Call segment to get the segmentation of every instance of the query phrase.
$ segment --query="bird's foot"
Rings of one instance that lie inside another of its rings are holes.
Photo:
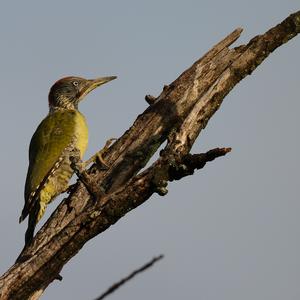
[[[85,166],[87,166],[92,163],[97,163],[99,166],[101,170],[108,170],[109,168],[109,166],[104,159],[103,156],[107,151],[110,147],[112,145],[113,141],[118,140],[115,138],[109,138],[111,139],[107,140],[103,148],[94,155],[91,158],[84,162]]]
[[[103,187],[97,187],[92,181],[90,175],[86,172],[86,167],[92,163],[97,163],[103,171],[109,169],[108,165],[104,160],[103,156],[110,147],[114,141],[118,139],[115,138],[111,138],[107,140],[103,148],[94,155],[89,159],[87,161],[83,162],[80,157],[80,151],[74,148],[73,153],[70,157],[71,167],[74,171],[79,179],[84,185],[90,194],[96,199],[101,196],[105,193]],[[69,192],[72,191],[72,186],[70,186],[67,191]]]
[[[74,171],[79,179],[83,184],[86,188],[87,190],[95,200],[98,199],[99,196],[103,194],[101,189],[99,190],[91,179],[90,175],[87,172],[85,168],[87,166],[86,162],[82,162],[80,158],[80,153],[78,149],[74,149],[76,150],[73,150],[73,155],[70,156],[71,167]]]

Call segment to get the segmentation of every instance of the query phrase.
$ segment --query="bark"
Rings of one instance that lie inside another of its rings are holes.
[[[102,170],[95,164],[87,171],[86,178],[91,189],[97,197],[92,197],[83,184],[78,182],[68,197],[61,202],[56,210],[36,235],[32,243],[22,251],[16,262],[0,279],[0,299],[38,299],[53,280],[59,278],[59,274],[64,265],[82,248],[87,241],[104,231],[130,211],[148,200],[153,193],[166,195],[168,182],[193,174],[194,170],[204,167],[205,163],[229,152],[231,148],[217,148],[202,154],[190,154],[191,147],[200,133],[214,113],[218,110],[224,98],[237,83],[252,72],[271,52],[298,34],[300,30],[300,10],[264,34],[255,37],[248,44],[233,48],[228,47],[239,38],[243,29],[237,29],[216,45],[169,85],[164,87],[162,92],[158,97],[146,96],[146,100],[150,105],[135,121],[131,127],[110,147],[104,157],[110,166],[109,170]],[[166,139],[167,144],[156,161],[144,171],[139,172]]]

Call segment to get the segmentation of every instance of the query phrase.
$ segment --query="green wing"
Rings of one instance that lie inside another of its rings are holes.
[[[64,151],[72,142],[75,135],[76,125],[76,111],[59,111],[48,115],[40,124],[34,134],[31,140],[29,150],[29,165],[25,187],[25,206],[30,207],[31,205],[31,200],[33,201],[30,196],[32,192],[36,191],[37,188],[44,183],[48,175],[54,167],[56,162],[58,162]]]

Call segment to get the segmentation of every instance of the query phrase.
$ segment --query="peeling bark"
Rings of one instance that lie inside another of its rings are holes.
[[[94,164],[87,172],[93,191],[105,190],[94,201],[82,183],[78,182],[68,197],[62,201],[49,219],[36,235],[31,244],[23,250],[16,262],[0,279],[0,299],[38,299],[53,280],[57,279],[62,268],[84,245],[87,241],[104,231],[126,214],[149,199],[153,193],[166,195],[168,182],[193,174],[194,170],[203,168],[206,163],[229,152],[231,148],[217,148],[202,154],[190,154],[191,147],[202,130],[213,115],[219,108],[224,98],[237,83],[252,72],[271,52],[298,34],[300,30],[300,11],[291,15],[280,24],[261,35],[255,37],[248,44],[233,48],[228,47],[239,38],[242,30],[238,28],[216,45],[169,85],[165,87],[159,97],[147,96],[146,100],[150,106],[137,118],[132,126],[112,145],[104,156],[107,163],[111,166],[109,170],[101,170]],[[138,174],[161,145],[167,139],[167,144],[156,161],[144,171]]]

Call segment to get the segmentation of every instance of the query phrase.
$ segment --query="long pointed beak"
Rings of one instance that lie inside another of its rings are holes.
[[[89,93],[96,88],[104,84],[117,78],[117,76],[110,76],[106,77],[102,77],[94,79],[88,80],[87,81],[86,85],[84,86],[80,92],[80,95],[79,99],[81,100]]]

